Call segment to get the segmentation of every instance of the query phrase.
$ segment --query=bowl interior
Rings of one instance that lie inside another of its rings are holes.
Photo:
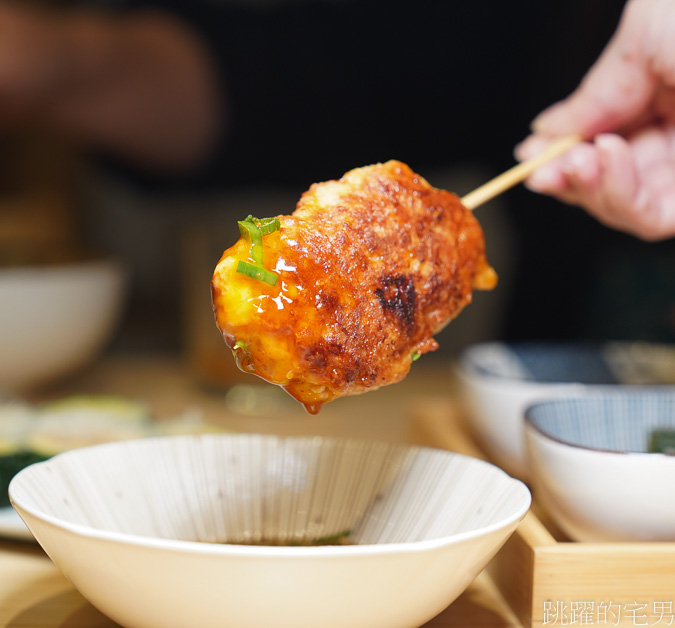
[[[488,463],[444,451],[384,443],[312,437],[284,438],[267,435],[225,435],[167,437],[114,443],[67,452],[21,471],[10,484],[10,497],[17,506],[59,525],[78,526],[79,532],[98,531],[188,541],[265,544],[313,544],[321,539],[347,536],[350,544],[372,544],[424,541],[505,525],[522,517],[531,503],[528,488]]]
[[[675,431],[675,392],[660,392],[646,389],[638,392],[618,391],[584,397],[563,398],[536,403],[526,411],[526,422],[548,437],[576,446],[607,451],[626,452],[649,452],[652,435],[658,431]]]

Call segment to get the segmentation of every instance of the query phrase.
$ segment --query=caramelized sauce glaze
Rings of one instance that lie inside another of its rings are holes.
[[[474,215],[462,206],[456,194],[434,188],[403,163],[392,161],[350,171],[341,180],[315,184],[303,195],[293,216],[280,216],[281,230],[264,237],[264,265],[279,274],[276,287],[235,272],[237,261],[248,257],[249,243],[242,239],[225,251],[214,273],[212,288],[215,319],[240,368],[284,388],[313,414],[325,403],[341,395],[357,394],[401,380],[409,371],[413,354],[434,351],[438,346],[433,337],[472,300],[472,289],[492,289],[497,277],[485,258],[483,233]]]

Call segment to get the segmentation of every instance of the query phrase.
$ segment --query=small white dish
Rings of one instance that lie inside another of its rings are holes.
[[[83,596],[110,618],[127,628],[258,628],[265,626],[284,628],[416,628],[443,610],[467,587],[514,530],[531,505],[528,487],[489,463],[446,451],[382,443],[314,437],[285,438],[259,435],[204,435],[165,437],[105,444],[64,453],[22,470],[10,483],[10,499],[41,545]],[[347,535],[347,545],[312,545],[318,538]]]
[[[31,388],[64,376],[83,366],[95,357],[112,335],[120,318],[126,290],[126,273],[117,261],[108,259],[58,264],[0,268],[0,302],[2,306],[2,318],[0,324],[0,398],[19,395]]]
[[[671,497],[675,490],[675,456],[649,452],[650,437],[656,429],[675,434],[675,388],[633,390],[609,390],[579,397],[556,399],[535,404],[526,411],[525,433],[535,495],[561,529],[573,540],[588,542],[652,541],[675,541],[675,502]]]
[[[549,345],[527,344],[522,345],[494,342],[473,345],[463,352],[455,366],[455,373],[460,384],[460,394],[468,412],[468,425],[490,458],[509,473],[525,481],[529,480],[529,473],[524,440],[523,417],[525,409],[536,400],[578,393],[583,390],[583,385],[573,379],[564,381],[559,370],[556,374],[558,382],[548,372],[546,378],[537,373],[539,367],[559,364],[560,359],[555,348]],[[523,360],[523,353],[537,356],[537,361]]]
[[[550,342],[488,342],[469,346],[461,355],[456,365],[455,371],[461,386],[460,390],[469,414],[469,425],[491,459],[514,476],[526,480],[530,478],[524,441],[523,418],[525,409],[534,402],[562,396],[578,395],[618,386],[627,389],[675,383],[675,346],[636,342],[578,343]]]

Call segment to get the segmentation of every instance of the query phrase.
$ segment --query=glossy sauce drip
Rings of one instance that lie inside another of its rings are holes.
[[[274,325],[266,324],[265,333],[268,345],[282,345],[289,342],[290,330],[295,328],[298,320],[302,321],[310,318],[312,313],[307,311],[306,299],[302,298],[305,291],[295,263],[282,255],[279,250],[293,253],[298,243],[280,233],[265,237],[265,266],[279,275],[276,287],[253,279],[234,276],[231,283],[245,281],[254,291],[245,301],[251,309],[252,321],[273,321]],[[233,328],[228,321],[218,319],[226,344],[231,348],[237,367],[244,372],[256,375],[269,382],[279,386],[305,407],[307,412],[314,415],[318,413],[324,404],[336,396],[325,383],[313,385],[307,382],[321,379],[321,371],[287,361],[275,361],[264,359],[265,352],[261,351],[254,357],[247,348],[247,336],[254,336],[254,330]],[[248,244],[242,239],[224,255],[236,258]],[[219,295],[214,291],[215,299]],[[303,252],[295,252],[300,256]],[[293,353],[297,350],[293,345]]]
[[[305,401],[302,396],[295,392],[294,379],[289,385],[279,384],[272,381],[271,383],[278,385],[305,407],[305,410],[310,414],[314,415],[318,414],[326,401]],[[266,377],[257,370],[249,355],[239,347],[235,346],[232,350],[237,367],[244,372],[256,375],[268,381]]]
[[[309,414],[315,415],[319,413],[319,412],[323,406],[323,402],[321,403],[312,403],[310,404],[301,402],[304,407]]]

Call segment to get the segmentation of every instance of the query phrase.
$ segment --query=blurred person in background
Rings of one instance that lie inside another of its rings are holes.
[[[492,176],[511,166],[511,149],[535,112],[574,88],[579,76],[597,56],[614,29],[623,8],[623,0],[577,1],[553,5],[533,0],[505,3],[487,0],[475,2],[340,0],[241,2],[154,0],[145,2],[72,3],[47,10],[7,2],[0,4],[0,124],[44,126],[61,133],[140,189],[155,191],[180,190],[201,194],[208,190],[234,190],[286,185],[297,197],[311,182],[335,178],[351,168],[391,158],[404,160],[420,173],[478,164]],[[511,339],[589,339],[614,338],[675,339],[675,324],[656,313],[664,310],[662,299],[672,299],[671,280],[651,271],[655,265],[672,268],[672,245],[646,247],[641,242],[599,226],[589,216],[516,188],[505,199],[518,253],[515,285],[498,335]],[[253,207],[250,213],[267,214],[266,209]],[[643,294],[658,295],[647,302]]]
[[[220,134],[224,113],[214,63],[199,36],[179,20],[164,12],[151,10],[128,13],[97,10],[92,7],[60,9],[58,5],[44,9],[32,4],[2,3],[0,7],[0,122],[3,126],[38,125],[53,129],[90,149],[104,151],[149,172],[181,173],[198,167]]]
[[[243,181],[318,180],[360,165],[399,154],[420,170],[436,163],[484,161],[509,165],[511,156],[501,150],[531,107],[534,79],[541,102],[561,79],[547,76],[546,71],[560,72],[578,53],[560,48],[568,35],[561,30],[579,17],[579,7],[556,11],[533,0],[519,1],[519,10],[488,0],[470,3],[423,0],[414,4],[397,0],[226,1],[206,0],[91,0],[87,2],[54,3],[47,11],[29,3],[0,2],[0,121],[45,124],[102,153],[114,156],[143,175],[166,176],[165,184],[202,177],[212,164],[218,170],[213,182],[220,187]]]

